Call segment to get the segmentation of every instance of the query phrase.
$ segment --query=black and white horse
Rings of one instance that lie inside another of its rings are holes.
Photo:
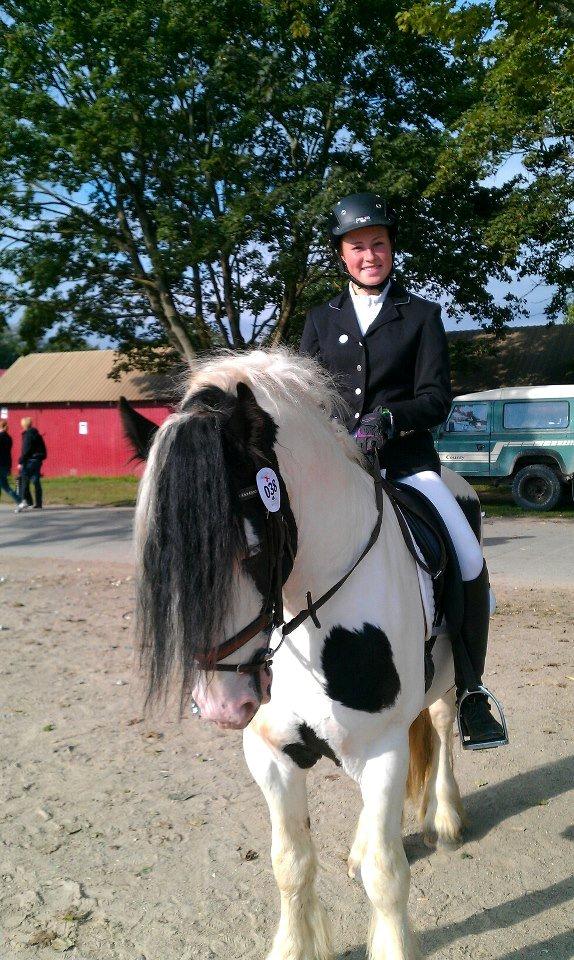
[[[331,419],[337,392],[315,363],[279,349],[224,356],[203,362],[193,369],[187,394],[178,411],[161,426],[152,443],[137,505],[138,629],[152,699],[176,687],[185,706],[192,696],[203,717],[227,728],[243,728],[246,760],[268,803],[272,825],[272,862],[281,897],[281,918],[268,960],[327,960],[332,956],[329,920],[314,891],[317,861],[310,833],[305,773],[322,755],[332,758],[361,786],[363,807],[349,859],[349,875],[359,872],[373,907],[370,941],[371,960],[412,960],[419,955],[408,917],[409,870],[401,839],[401,818],[406,791],[418,804],[425,835],[436,842],[458,839],[462,823],[461,797],[452,771],[453,667],[448,638],[440,635],[434,648],[435,676],[427,695],[424,688],[424,645],[430,618],[424,585],[385,495],[377,508],[373,482],[352,439]],[[283,642],[280,628],[269,637],[271,620],[285,619]],[[272,680],[269,649],[281,643],[274,656]],[[342,580],[337,590],[322,603],[317,602]]]

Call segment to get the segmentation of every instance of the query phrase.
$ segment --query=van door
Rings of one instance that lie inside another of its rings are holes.
[[[495,423],[494,432],[497,442],[491,444],[491,476],[507,476],[511,474],[518,456],[531,458],[534,463],[542,455],[553,460],[564,477],[574,472],[574,441],[571,437],[572,426],[571,407],[567,398],[528,398],[526,399],[511,399],[501,403],[501,429]]]
[[[492,403],[488,401],[455,401],[448,418],[438,437],[437,448],[442,464],[466,476],[489,476],[490,464]]]

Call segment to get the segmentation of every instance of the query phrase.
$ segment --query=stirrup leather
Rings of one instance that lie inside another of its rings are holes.
[[[462,749],[475,750],[490,749],[509,744],[508,730],[506,720],[502,706],[500,702],[489,689],[483,685],[479,685],[473,690],[466,689],[458,701],[457,710],[457,722]],[[463,733],[461,718],[461,707],[465,700],[476,693],[482,693],[494,704],[498,712],[501,725],[503,729],[503,736],[478,743],[474,743]]]

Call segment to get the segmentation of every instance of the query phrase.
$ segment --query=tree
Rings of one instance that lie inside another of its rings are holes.
[[[0,328],[0,369],[7,369],[23,352],[23,345],[17,333],[7,326]]]
[[[556,290],[545,312],[551,321],[563,313],[574,282],[572,239],[574,232],[574,80],[574,12],[570,4],[556,0],[484,0],[480,3],[449,0],[419,0],[398,16],[402,28],[441,41],[466,72],[472,85],[473,103],[461,113],[451,128],[453,134],[439,159],[436,180],[430,185],[429,194],[471,179],[490,176],[509,161],[521,161],[521,169],[511,180],[505,200],[485,228],[485,240],[501,250],[505,263],[516,263],[519,275],[538,275]]]
[[[401,267],[407,279],[435,296],[447,295],[453,313],[467,312],[483,323],[502,324],[511,309],[497,307],[486,288],[489,278],[509,276],[496,244],[485,246],[482,233],[500,209],[506,191],[482,187],[469,176],[463,190],[453,192],[448,185],[430,193],[436,160],[446,146],[448,127],[471,103],[464,72],[436,40],[397,30],[396,17],[411,6],[410,0],[391,0],[372,9],[355,0],[242,0],[84,0],[6,0],[0,47],[0,225],[0,304],[6,313],[24,310],[23,330],[76,337],[96,333],[114,340],[128,364],[167,363],[176,355],[191,361],[198,352],[220,344],[240,348],[250,343],[297,339],[306,305],[330,294],[337,279],[321,242],[327,209],[340,195],[365,186],[383,190],[404,214]]]

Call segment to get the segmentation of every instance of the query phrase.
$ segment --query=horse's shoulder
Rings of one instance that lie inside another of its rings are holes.
[[[364,622],[352,630],[339,625],[333,626],[324,638],[321,659],[327,695],[333,700],[352,709],[373,713],[393,707],[401,688],[400,679],[394,662],[392,647],[386,634],[380,627],[372,623]]]

